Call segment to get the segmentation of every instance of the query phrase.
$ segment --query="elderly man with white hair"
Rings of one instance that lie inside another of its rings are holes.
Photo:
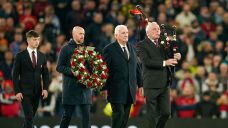
[[[167,121],[169,117],[171,112],[170,108],[169,93],[169,86],[171,83],[172,75],[173,73],[170,68],[171,67],[175,66],[177,64],[177,60],[180,60],[181,56],[180,53],[175,53],[173,58],[169,58],[164,51],[164,47],[160,44],[159,40],[160,36],[160,29],[159,25],[155,22],[149,22],[146,28],[146,30],[147,38],[139,43],[137,46],[137,53],[141,61],[143,70],[143,85],[144,91],[141,91],[141,95],[145,95],[146,99],[146,103],[147,113],[148,124],[145,128],[164,128]]]
[[[115,29],[115,33],[114,33],[116,40],[116,42],[110,44],[105,47],[103,51],[103,56],[104,60],[107,64],[109,71],[109,77],[106,83],[105,90],[105,94],[107,94],[107,100],[111,103],[112,111],[112,125],[111,123],[112,128],[126,128],[129,116],[130,110],[132,104],[135,103],[136,92],[137,84],[140,90],[142,90],[142,84],[141,71],[139,66],[137,60],[136,52],[133,46],[128,43],[128,30],[126,26],[124,25],[118,25]]]

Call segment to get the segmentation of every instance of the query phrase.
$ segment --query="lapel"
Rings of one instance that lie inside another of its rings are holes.
[[[120,53],[123,58],[127,61],[128,61],[126,57],[124,56],[123,49],[122,51],[120,44],[119,46],[118,42],[115,42],[115,48],[116,48],[118,53]]]
[[[129,57],[128,61],[130,61],[132,57],[133,53],[132,52],[132,48],[130,44],[128,42],[127,45],[129,53]]]
[[[29,54],[28,50],[26,50],[25,55],[25,60],[29,60],[25,62],[29,63],[28,64],[31,70],[33,70],[32,63],[32,61]]]
[[[159,48],[156,46],[154,42],[153,42],[148,38],[146,39],[147,45],[149,48],[158,52],[162,52],[161,51],[163,48],[164,47],[160,45]]]
[[[41,54],[37,49],[37,63],[35,69],[36,69],[41,66]]]
[[[153,49],[155,49],[153,50],[158,49],[154,43],[155,42],[152,42],[148,37],[146,40],[148,47]]]

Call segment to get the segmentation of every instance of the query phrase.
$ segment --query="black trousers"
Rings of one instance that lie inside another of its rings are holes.
[[[61,120],[60,127],[61,128],[68,128],[69,125],[71,120],[72,115],[74,112],[76,105],[64,105],[64,113]],[[90,112],[90,109],[91,105],[89,104],[81,104],[80,106],[82,114],[82,124],[83,128],[91,128]]]
[[[23,128],[33,128],[33,120],[37,110],[39,104],[40,96],[42,94],[38,94],[34,93],[34,95],[23,95],[23,97],[22,102],[21,102],[25,118],[24,116],[24,124]]]
[[[111,103],[112,111],[112,125],[111,123],[112,128],[126,128],[129,116],[131,106],[130,102],[129,104],[123,104]]]
[[[169,87],[163,87],[165,88],[151,89],[146,89],[144,90],[145,92],[146,101],[147,115],[146,115],[148,123],[147,124],[146,128],[164,128],[166,123],[169,118],[171,111],[171,107],[169,99]]]

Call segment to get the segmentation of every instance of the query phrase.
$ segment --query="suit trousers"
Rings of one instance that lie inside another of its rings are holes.
[[[64,113],[61,120],[60,127],[61,128],[68,128],[69,125],[72,117],[72,115],[74,112],[76,105],[64,105]],[[83,127],[81,128],[91,128],[90,112],[90,109],[91,105],[89,104],[81,104],[80,106],[82,114],[82,125]]]
[[[129,116],[131,105],[132,104],[125,104],[111,103],[112,111],[112,125],[111,123],[112,128],[126,128]]]
[[[34,95],[23,95],[23,97],[22,102],[21,102],[25,118],[24,116],[24,124],[23,128],[33,128],[33,120],[37,110],[39,103],[40,98],[40,94],[34,93]]]
[[[171,111],[171,107],[169,99],[169,87],[166,87],[162,88],[157,88],[149,89],[145,89],[146,105],[147,113],[146,117],[148,122],[146,128],[164,128],[166,123],[169,118]]]

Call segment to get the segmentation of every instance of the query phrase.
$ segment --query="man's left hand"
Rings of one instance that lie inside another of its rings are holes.
[[[174,55],[174,59],[179,60],[181,59],[181,54],[179,53],[175,53]]]
[[[144,91],[143,87],[140,87],[139,90],[139,94],[140,96],[144,96]]]
[[[46,90],[42,90],[42,94],[44,100],[45,99],[48,97],[48,91]]]
[[[101,94],[104,99],[107,99],[108,91],[107,90],[103,90],[102,92],[101,90]]]

